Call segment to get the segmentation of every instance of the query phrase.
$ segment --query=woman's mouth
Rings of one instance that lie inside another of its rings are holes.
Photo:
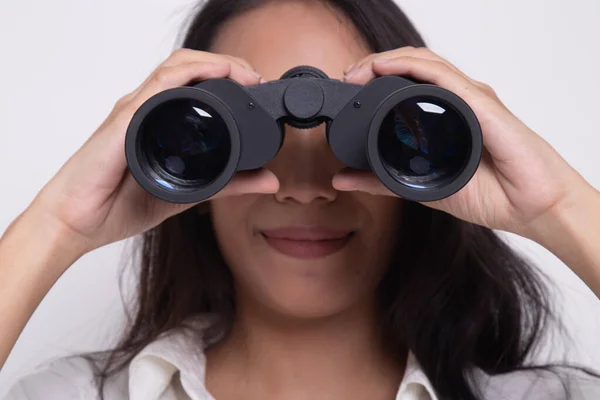
[[[354,235],[356,231],[344,230],[336,230],[323,228],[303,227],[287,227],[281,228],[262,230],[261,235],[269,246],[282,254],[296,258],[303,259],[312,259],[324,257],[330,255],[339,251],[345,247]]]

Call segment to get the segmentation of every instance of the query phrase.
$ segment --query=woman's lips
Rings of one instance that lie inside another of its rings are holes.
[[[287,227],[275,229],[262,230],[261,233],[267,243],[274,249],[283,254],[296,258],[304,259],[319,258],[335,253],[345,247],[354,233],[354,231],[346,230],[336,230],[316,228],[303,228]]]

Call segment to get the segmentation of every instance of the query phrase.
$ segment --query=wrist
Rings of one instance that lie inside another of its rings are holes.
[[[600,208],[600,192],[586,183],[579,186],[579,188],[570,191],[570,195],[551,209],[537,221],[532,231],[532,238],[542,245],[546,242],[555,242],[558,240],[581,236],[586,227],[598,225],[598,219],[594,218],[599,216]],[[568,233],[567,237],[563,236]]]
[[[8,228],[0,240],[0,264],[10,264],[10,260],[18,259],[19,268],[29,268],[28,272],[49,274],[57,279],[66,269],[87,252],[85,241],[74,233],[69,231],[66,227],[33,202]],[[36,268],[41,269],[36,272]]]
[[[56,221],[52,220],[49,216],[30,206],[27,210],[20,215],[9,227],[0,239],[0,326],[1,330],[0,341],[0,370],[29,319],[51,288],[69,266],[73,264],[82,253],[69,242],[69,237]]]
[[[600,192],[586,182],[570,192],[570,195],[537,220],[530,229],[527,237],[548,249],[575,272],[596,294],[600,296],[600,234]]]

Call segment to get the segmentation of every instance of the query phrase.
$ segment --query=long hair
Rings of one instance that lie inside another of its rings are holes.
[[[475,367],[491,375],[526,369],[552,367],[529,364],[554,318],[546,278],[538,269],[512,249],[493,230],[467,222],[415,202],[405,202],[398,224],[401,228],[394,247],[395,253],[377,289],[377,296],[384,344],[400,363],[407,347],[412,351],[441,399],[478,399],[481,395],[470,379]],[[143,235],[136,296],[132,315],[120,341],[113,349],[95,355],[105,355],[104,362],[97,369],[99,396],[103,399],[103,388],[108,378],[127,366],[134,356],[162,333],[173,328],[184,328],[184,319],[197,314],[210,313],[220,316],[209,336],[230,330],[235,311],[233,278],[219,250],[210,215],[192,209],[169,219]],[[356,28],[374,53],[406,46],[425,47],[424,41],[409,19],[392,0],[321,0],[320,2],[346,17]],[[181,47],[209,51],[220,27],[231,18],[273,0],[209,0],[198,5],[185,28]]]

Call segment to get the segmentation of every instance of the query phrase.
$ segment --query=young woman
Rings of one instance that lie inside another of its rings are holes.
[[[194,16],[182,47],[161,64],[138,89],[119,100],[108,118],[6,231],[0,243],[0,366],[38,304],[61,274],[84,254],[109,243],[144,233],[136,315],[117,347],[110,352],[58,360],[16,382],[7,399],[220,399],[531,399],[600,399],[599,381],[579,368],[535,368],[530,357],[548,326],[550,303],[543,281],[534,268],[504,244],[492,229],[512,232],[540,243],[559,257],[600,297],[600,195],[546,142],[509,111],[488,85],[474,80],[428,49],[411,23],[391,0],[268,1],[260,0],[211,0]],[[285,141],[277,157],[262,170],[238,174],[224,190],[203,204],[182,206],[162,202],[144,192],[127,171],[123,145],[125,130],[135,110],[153,94],[197,80],[226,77],[248,86],[279,78],[283,72],[297,65],[314,65],[332,77],[363,85],[380,75],[408,76],[444,87],[462,97],[474,110],[483,128],[485,154],[477,174],[461,191],[441,201],[421,204],[394,197],[372,174],[346,170],[330,151],[321,125],[306,132],[287,127]],[[338,244],[329,247],[316,239]]]

